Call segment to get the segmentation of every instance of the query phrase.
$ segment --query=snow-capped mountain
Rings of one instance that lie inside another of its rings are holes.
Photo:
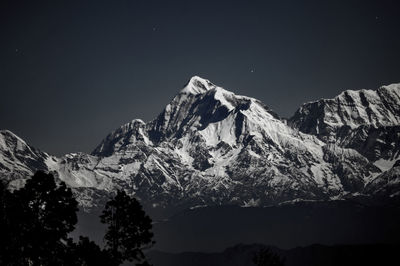
[[[397,161],[400,155],[400,84],[393,84],[388,86],[383,86],[376,90],[348,90],[343,92],[333,99],[322,99],[318,101],[303,104],[289,121],[292,126],[307,134],[313,134],[326,143],[334,143],[341,147],[354,149],[376,165],[383,173],[367,186],[366,190],[370,192],[373,190],[382,192],[387,191],[384,187],[389,186],[390,194],[398,194],[399,190],[394,190],[391,188],[400,182],[398,172],[395,171]]]
[[[0,171],[1,179],[9,184],[13,188],[17,188],[23,185],[25,177],[30,175],[38,170],[48,170],[48,165],[56,164],[56,158],[48,155],[48,154],[40,151],[29,145],[23,140],[10,131],[6,130],[0,130]]]
[[[335,143],[343,147],[351,148],[355,149],[369,159],[373,161],[380,159],[393,160],[398,155],[400,148],[399,138],[400,130],[400,84],[393,84],[391,85],[382,87],[377,90],[361,90],[357,91],[349,90],[343,92],[333,99],[324,99],[317,101],[304,104],[298,109],[294,116],[290,119],[290,123],[296,128],[305,133],[316,135],[322,140],[328,143]]]
[[[371,195],[384,193],[389,196],[398,194],[399,166],[395,163],[399,156],[400,85],[390,85],[377,90],[346,91],[333,100],[323,100],[303,105],[288,122],[280,117],[259,101],[253,98],[237,95],[195,75],[172,100],[157,118],[147,123],[137,119],[125,124],[108,135],[90,155],[82,153],[65,155],[59,159],[34,150],[25,144],[33,154],[28,156],[32,161],[25,161],[14,154],[18,149],[9,148],[13,142],[1,140],[0,166],[3,176],[16,180],[38,168],[45,168],[54,173],[74,189],[81,205],[90,207],[106,194],[118,188],[123,188],[142,200],[146,205],[155,206],[195,207],[205,205],[233,204],[243,206],[262,206],[296,200],[316,200],[339,199],[361,194]],[[0,135],[4,140],[6,133],[23,142],[11,133],[5,131]],[[34,161],[41,162],[40,167],[35,167]]]

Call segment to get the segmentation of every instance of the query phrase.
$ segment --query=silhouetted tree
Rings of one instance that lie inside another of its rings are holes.
[[[144,212],[139,202],[122,191],[118,191],[116,197],[107,203],[100,220],[109,226],[105,236],[106,247],[103,251],[97,244],[85,237],[80,237],[79,243],[75,243],[67,236],[74,228],[77,221],[77,202],[73,196],[71,189],[67,188],[64,182],[56,183],[52,175],[39,171],[31,178],[27,180],[25,186],[11,193],[3,182],[0,183],[0,265],[28,265],[103,266],[116,266],[127,260],[137,262],[137,265],[146,266],[150,265],[145,259],[143,250],[154,245],[151,220]]]
[[[71,189],[66,187],[65,183],[56,184],[53,175],[38,171],[32,178],[27,180],[24,187],[14,192],[10,203],[8,215],[11,222],[9,228],[13,235],[13,240],[10,246],[13,251],[14,261],[18,260],[18,264],[29,265],[64,265],[60,259],[67,250],[68,234],[73,230],[77,220],[77,202],[73,196]]]
[[[9,244],[11,240],[12,235],[9,229],[10,225],[9,215],[8,215],[11,193],[8,191],[6,182],[0,181],[0,265],[7,265],[10,260],[9,256],[10,252],[10,248]]]
[[[116,265],[107,251],[103,250],[94,242],[89,240],[89,238],[80,236],[78,243],[73,243],[70,239],[68,245],[69,251],[63,259],[64,264],[70,266],[111,266]]]
[[[104,236],[106,248],[114,260],[119,264],[126,260],[141,263],[136,265],[149,265],[145,260],[143,250],[150,247],[154,244],[152,230],[152,222],[149,216],[147,216],[139,202],[134,198],[129,196],[123,191],[118,191],[116,195],[113,199],[106,203],[105,209],[100,217],[102,223],[108,224],[106,235]]]
[[[253,261],[255,265],[260,266],[284,266],[284,262],[283,261],[278,255],[273,252],[268,248],[263,248],[257,252],[253,258]]]

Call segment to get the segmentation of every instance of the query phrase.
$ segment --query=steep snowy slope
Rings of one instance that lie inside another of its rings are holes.
[[[396,193],[392,187],[398,187],[392,182],[386,182],[388,176],[392,177],[391,179],[397,180],[398,174],[392,167],[400,157],[400,84],[393,84],[388,86],[384,86],[376,90],[345,91],[333,99],[322,99],[318,101],[307,103],[301,106],[289,121],[290,124],[304,133],[313,134],[322,140],[328,143],[333,143],[341,147],[354,149],[376,165],[383,173],[374,179],[372,183],[367,185],[366,191],[370,193],[376,192],[382,195],[382,191],[386,191],[390,194]]]
[[[10,186],[14,188],[19,187],[23,184],[25,179],[33,174],[35,171],[40,170],[48,171],[48,166],[55,165],[57,162],[55,157],[53,157],[30,146],[23,140],[8,130],[0,130],[0,175],[3,181],[10,182]]]
[[[326,134],[340,127],[347,126],[353,129],[363,125],[368,125],[376,127],[387,126],[395,126],[400,124],[400,84],[393,84],[388,86],[383,86],[377,90],[347,90],[332,99],[322,99],[318,101],[306,103],[302,105],[291,119],[292,124],[299,128],[302,131],[320,135]]]
[[[396,196],[400,196],[400,160],[397,160],[393,166],[389,169],[378,176],[367,184],[365,191],[368,193],[376,195],[385,196],[389,195],[392,197]]]
[[[318,101],[307,103],[301,106],[290,120],[290,124],[301,131],[310,134],[317,135],[321,140],[331,143],[335,143],[340,146],[355,149],[372,161],[380,159],[392,160],[399,155],[400,149],[400,84],[394,84],[382,87],[377,90],[363,90],[355,91],[349,90],[345,91],[333,99],[322,99]]]
[[[82,206],[89,207],[103,200],[109,192],[122,188],[141,199],[146,205],[183,208],[207,205],[233,204],[243,206],[262,206],[295,200],[314,200],[337,199],[365,193],[373,194],[382,187],[377,178],[391,167],[387,159],[397,157],[388,155],[394,148],[387,151],[384,145],[392,145],[391,140],[399,141],[387,131],[379,130],[378,134],[382,148],[380,154],[374,153],[381,161],[372,159],[356,145],[357,141],[366,142],[357,132],[361,126],[388,127],[392,129],[399,125],[399,112],[397,108],[398,86],[386,86],[379,95],[384,95],[385,103],[381,104],[374,92],[351,92],[353,98],[363,93],[370,109],[377,114],[357,118],[353,110],[357,110],[359,114],[364,114],[356,100],[338,116],[334,113],[345,104],[348,92],[339,95],[336,100],[325,100],[304,105],[290,121],[291,126],[259,101],[249,97],[237,95],[195,75],[172,100],[157,118],[147,123],[137,119],[125,124],[108,135],[90,155],[82,153],[69,154],[55,160],[43,152],[42,166],[53,172],[74,189]],[[7,178],[16,179],[10,167],[3,171]],[[349,134],[339,135],[341,129],[347,127]],[[386,189],[391,195],[397,192],[392,189]],[[2,160],[10,155],[3,152]],[[382,169],[382,164],[387,165],[387,169]]]
[[[221,204],[236,204],[244,206],[272,204],[297,199],[320,199],[339,198],[350,193],[361,192],[365,183],[382,172],[356,151],[325,143],[312,135],[304,134],[293,129],[259,101],[249,97],[237,95],[213,84],[209,81],[198,77],[193,77],[188,83],[173,99],[156,119],[148,123],[138,120],[134,120],[111,133],[95,150],[92,155],[100,159],[91,170],[94,175],[90,180],[101,180],[100,184],[111,184],[127,189],[145,201],[157,205],[176,205],[189,206]],[[73,177],[79,175],[87,164],[74,169],[67,163],[64,169],[68,169]]]

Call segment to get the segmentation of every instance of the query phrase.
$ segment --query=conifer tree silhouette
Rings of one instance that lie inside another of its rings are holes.
[[[100,217],[102,223],[108,224],[106,235],[104,236],[106,248],[114,260],[119,264],[126,260],[131,262],[134,261],[140,265],[150,265],[146,262],[143,250],[150,247],[154,244],[152,230],[152,222],[149,216],[147,216],[139,202],[134,198],[129,196],[123,191],[119,190],[113,199],[106,203],[105,209]]]
[[[10,255],[11,249],[10,244],[12,240],[12,234],[9,229],[10,227],[10,221],[8,213],[9,212],[9,208],[11,193],[8,191],[6,182],[0,181],[0,265],[6,265],[10,260]]]
[[[65,265],[72,266],[109,266],[118,265],[112,259],[107,251],[103,250],[94,242],[89,239],[90,238],[79,236],[79,242],[76,244],[71,241],[68,245],[70,251],[67,257],[63,260]]]
[[[12,259],[22,265],[62,265],[60,259],[68,249],[66,245],[68,238],[68,234],[73,230],[77,220],[77,202],[73,196],[71,189],[66,187],[65,183],[56,184],[53,175],[38,171],[32,178],[27,180],[24,187],[14,192],[10,201],[7,215],[11,222],[8,228],[12,234],[12,240],[9,245],[12,250]]]
[[[71,189],[66,187],[64,181],[56,183],[53,175],[38,171],[33,177],[27,180],[25,186],[11,193],[7,188],[7,184],[0,181],[0,265],[29,265],[34,266],[38,265],[83,266],[116,266],[121,264],[125,261],[135,261],[136,265],[146,266],[150,265],[145,258],[143,250],[154,245],[151,220],[146,214],[137,200],[128,196],[124,191],[118,191],[115,197],[107,203],[101,217],[101,222],[107,224],[108,228],[105,237],[105,249],[101,249],[97,244],[86,237],[81,236],[77,244],[67,235],[73,231],[77,222],[77,202],[72,193]]]

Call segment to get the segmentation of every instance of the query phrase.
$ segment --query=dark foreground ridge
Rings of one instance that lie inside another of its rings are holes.
[[[319,245],[313,245],[285,250],[272,247],[269,249],[283,259],[285,266],[364,266],[391,265],[398,260],[398,252],[400,245],[374,244],[369,245],[337,245],[333,246]],[[255,266],[253,259],[256,252],[266,247],[266,246],[258,244],[246,245],[241,244],[217,253],[185,252],[181,253],[169,253],[157,251],[151,251],[147,254],[151,262],[156,266],[219,266]]]
[[[388,203],[384,206],[377,206],[365,205],[361,202],[336,201],[328,202],[301,202],[294,204],[261,208],[257,207],[244,208],[235,206],[224,206],[200,208],[185,211],[166,219],[153,219],[153,226],[156,243],[154,248],[158,250],[173,253],[185,251],[208,252],[219,252],[230,246],[234,246],[238,243],[257,243],[274,246],[284,249],[289,249],[301,246],[307,246],[317,243],[327,245],[350,244],[386,243],[390,244],[399,243],[400,235],[400,210],[397,203]],[[77,235],[84,234],[101,243],[104,230],[99,222],[97,214],[80,212]]]

